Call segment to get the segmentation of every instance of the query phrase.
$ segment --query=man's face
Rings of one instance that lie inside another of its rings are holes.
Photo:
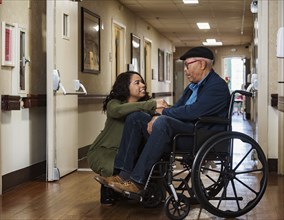
[[[189,58],[184,61],[184,72],[186,76],[190,82],[197,83],[201,80],[202,80],[202,62],[204,62],[205,61],[199,58]]]

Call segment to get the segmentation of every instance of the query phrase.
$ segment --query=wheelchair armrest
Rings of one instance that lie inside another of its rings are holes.
[[[220,124],[227,125],[231,122],[230,121],[228,118],[212,117],[200,117],[195,124],[196,127],[197,125],[202,123],[209,124]]]

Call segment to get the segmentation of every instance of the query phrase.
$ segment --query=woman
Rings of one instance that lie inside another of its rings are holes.
[[[90,147],[87,156],[88,163],[92,170],[102,176],[112,176],[114,171],[114,160],[120,143],[125,119],[128,114],[137,111],[143,111],[148,113],[151,115],[155,114],[155,110],[158,108],[163,108],[167,106],[167,103],[162,99],[158,100],[150,99],[150,98],[146,90],[146,86],[144,81],[140,74],[132,71],[128,71],[120,74],[117,78],[109,94],[103,102],[103,112],[107,114],[107,117],[104,128]],[[102,185],[101,186],[101,196],[100,200],[101,204],[111,205],[115,202],[113,190]]]

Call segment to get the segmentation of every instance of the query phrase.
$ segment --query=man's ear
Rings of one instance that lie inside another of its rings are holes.
[[[205,60],[201,60],[202,68],[202,70],[205,70],[206,69],[208,64],[207,63]]]

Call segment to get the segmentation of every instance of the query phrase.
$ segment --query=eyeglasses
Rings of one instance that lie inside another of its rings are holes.
[[[189,65],[194,63],[198,61],[202,61],[199,59],[189,62],[184,62],[184,65],[187,69]]]

